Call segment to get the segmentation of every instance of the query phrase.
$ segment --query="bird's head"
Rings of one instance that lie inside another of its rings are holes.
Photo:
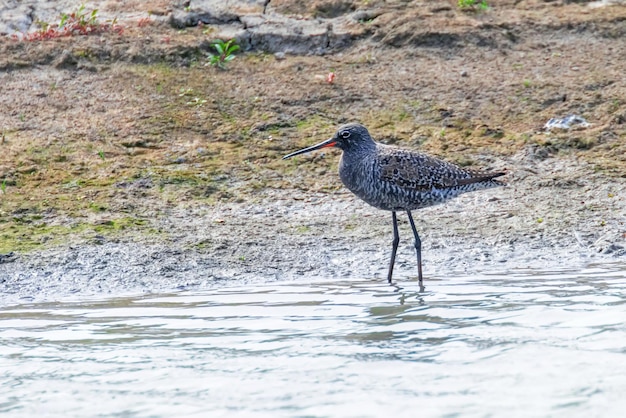
[[[356,150],[374,145],[374,143],[367,129],[363,125],[356,123],[352,123],[341,126],[331,138],[316,145],[299,150],[284,156],[283,159],[287,159],[297,155],[310,152],[318,149],[330,147],[337,147],[344,151]]]

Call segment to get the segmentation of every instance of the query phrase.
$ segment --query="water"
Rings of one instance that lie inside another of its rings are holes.
[[[201,292],[11,306],[0,311],[0,412],[1,416],[232,417],[304,417],[553,416],[618,417],[626,410],[626,265],[619,265],[574,272],[523,272],[428,280],[426,292],[420,293],[416,282],[400,282],[397,288],[373,280],[311,280],[219,289]]]

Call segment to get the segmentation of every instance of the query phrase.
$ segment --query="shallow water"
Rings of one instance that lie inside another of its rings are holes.
[[[374,280],[307,280],[182,293],[85,301],[27,304],[3,308],[0,312],[0,413],[4,416],[111,416],[123,417],[310,416],[362,417],[401,416],[620,416],[626,409],[626,265],[614,265],[573,272],[517,272],[468,277],[443,278],[427,282],[426,292],[420,293],[416,282],[400,282],[396,288]]]

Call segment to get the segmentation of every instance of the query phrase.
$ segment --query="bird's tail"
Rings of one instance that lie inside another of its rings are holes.
[[[458,185],[462,186],[465,185],[474,185],[479,186],[476,188],[486,188],[503,186],[507,183],[501,180],[496,180],[496,178],[506,175],[508,173],[504,172],[486,173],[476,172],[470,177],[463,179],[458,180]]]

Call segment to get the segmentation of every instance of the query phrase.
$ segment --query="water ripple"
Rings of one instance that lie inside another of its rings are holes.
[[[620,416],[626,403],[626,265],[598,266],[582,271],[518,271],[480,276],[440,278],[428,281],[426,291],[421,293],[415,281],[390,286],[373,280],[321,279],[212,290],[98,300],[29,304],[7,307],[0,312],[0,413],[17,416],[338,416],[416,416],[471,416],[508,415],[519,416]]]

